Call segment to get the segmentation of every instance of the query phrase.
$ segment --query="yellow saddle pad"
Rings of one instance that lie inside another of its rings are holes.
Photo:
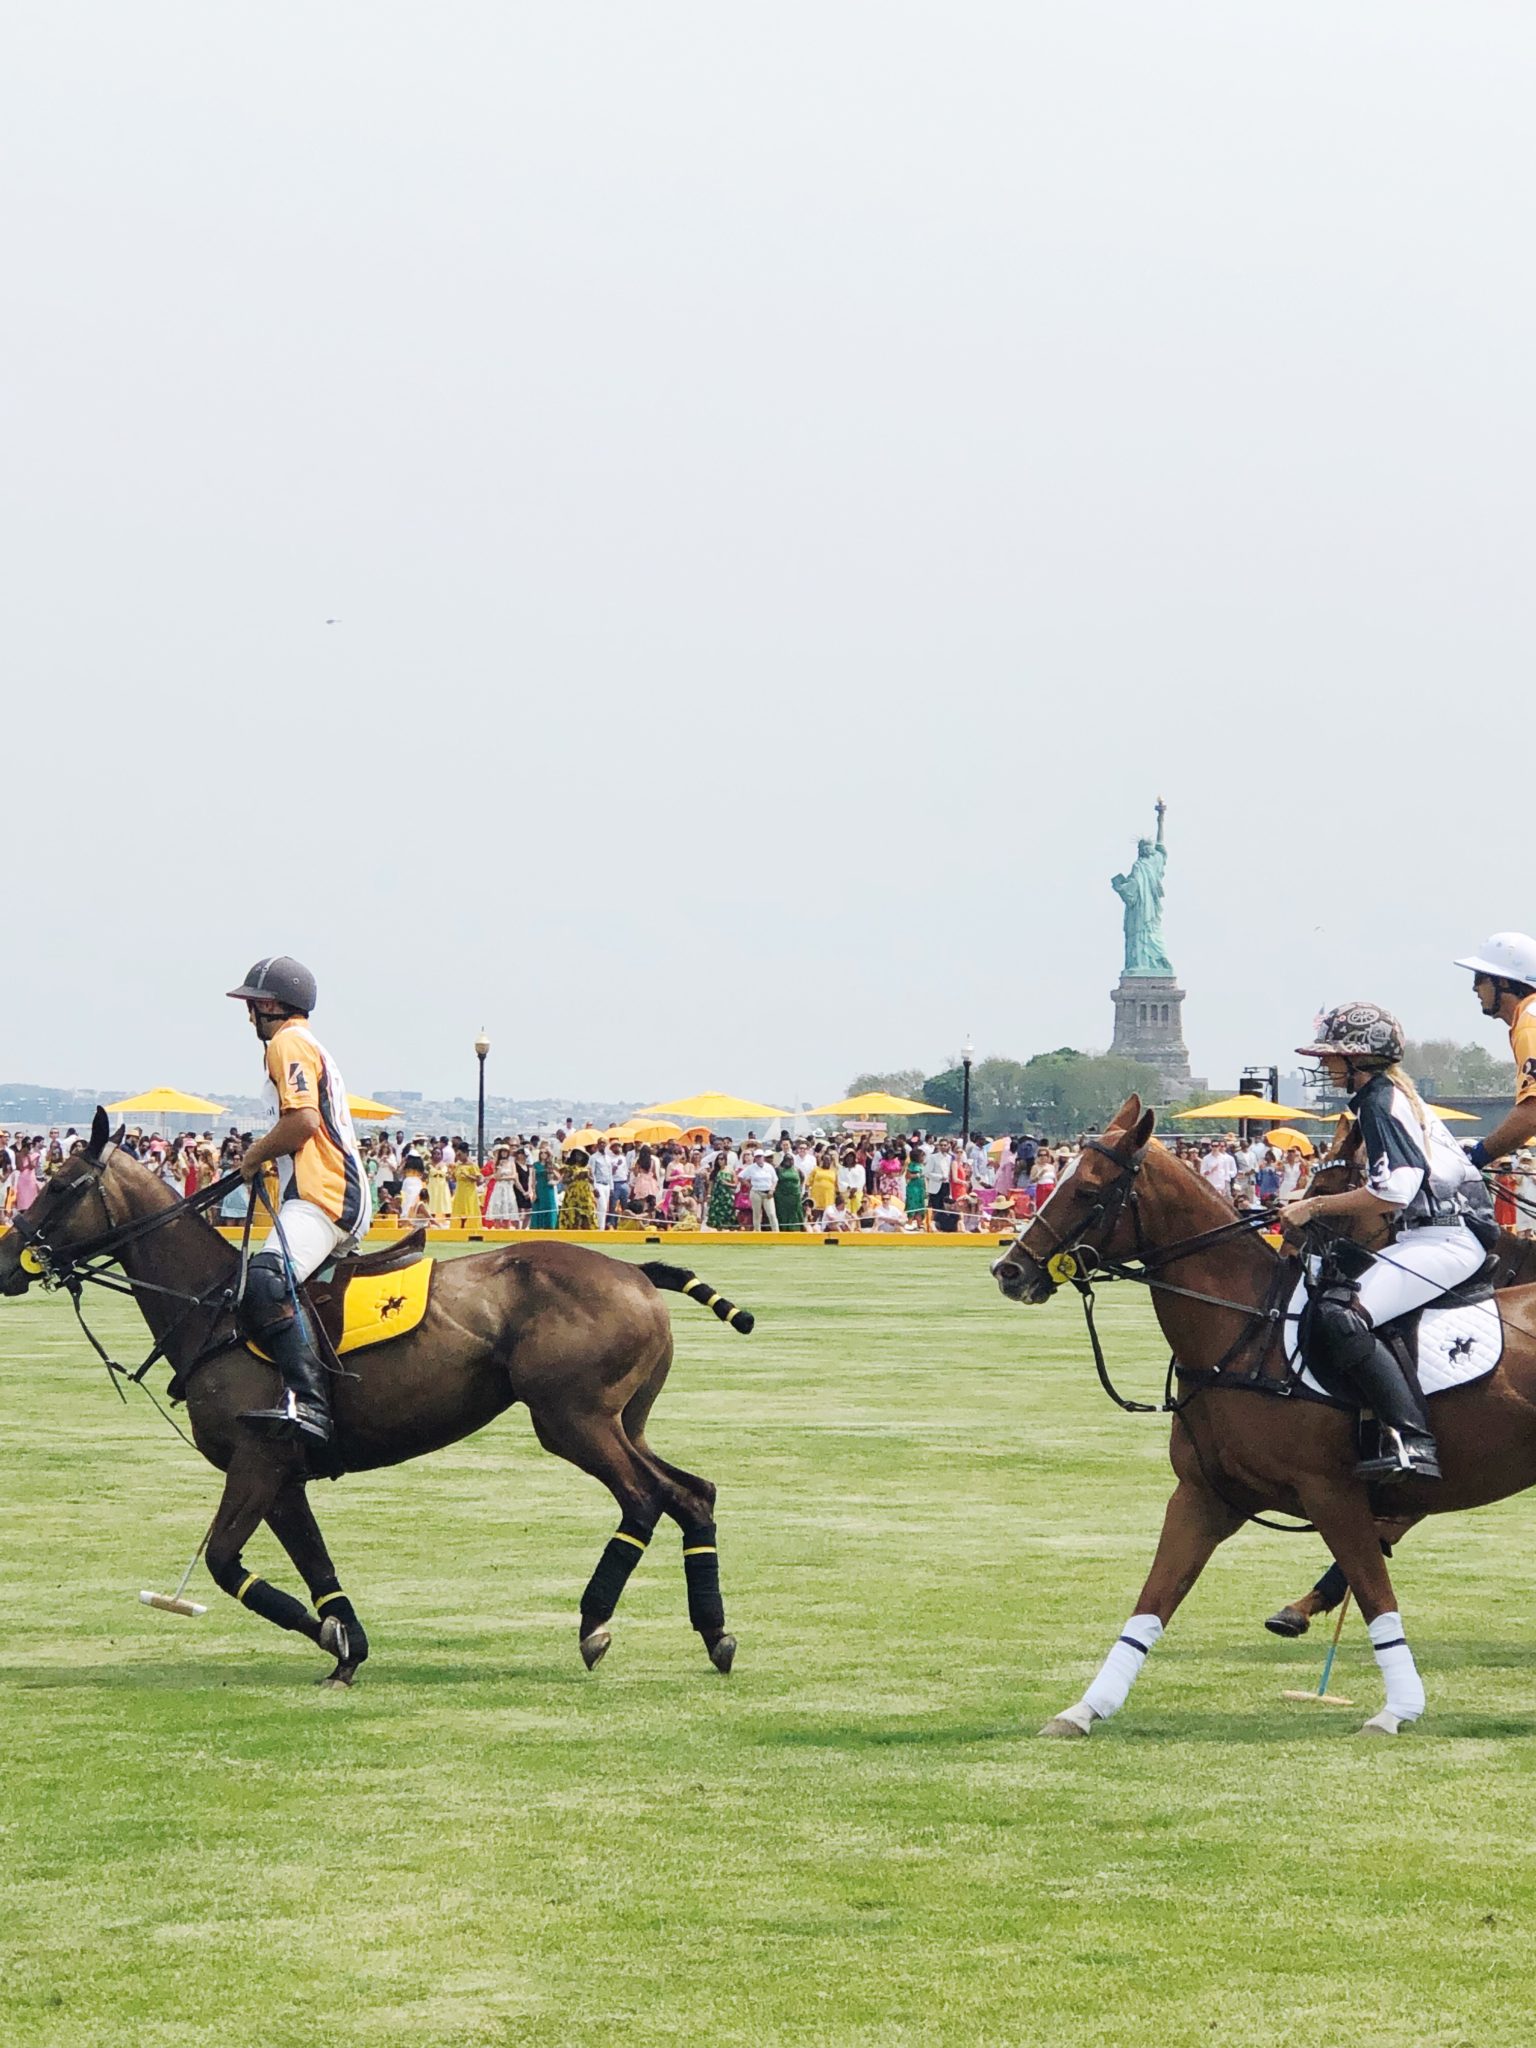
[[[335,1347],[339,1356],[403,1336],[418,1327],[426,1312],[435,1261],[425,1257],[402,1269],[374,1275],[364,1274],[352,1277],[344,1297],[344,1327]],[[247,1348],[263,1359],[269,1356],[259,1345],[248,1341]],[[324,1285],[315,1288],[324,1300]],[[332,1318],[322,1315],[328,1329]]]
[[[434,1261],[424,1257],[415,1264],[393,1272],[352,1278],[344,1299],[344,1328],[336,1349],[341,1355],[407,1334],[420,1324],[426,1312]]]

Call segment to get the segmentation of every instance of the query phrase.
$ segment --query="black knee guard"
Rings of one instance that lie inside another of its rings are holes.
[[[247,1267],[245,1289],[240,1305],[238,1320],[242,1335],[259,1342],[265,1333],[293,1319],[295,1308],[285,1263],[279,1253],[263,1251],[251,1258]]]
[[[1347,1579],[1342,1569],[1337,1563],[1333,1563],[1318,1580],[1312,1590],[1321,1601],[1321,1611],[1330,1612],[1340,1603],[1349,1589]]]
[[[277,1626],[306,1634],[313,1639],[318,1633],[319,1625],[304,1604],[245,1569],[242,1562],[237,1558],[222,1566],[209,1565],[210,1572],[219,1587],[240,1603]]]
[[[620,1528],[609,1541],[582,1595],[580,1609],[585,1632],[611,1618],[631,1574],[649,1544],[652,1528],[627,1514],[621,1521]]]
[[[713,1522],[703,1522],[683,1529],[683,1551],[690,1624],[699,1632],[707,1636],[717,1635],[724,1629],[724,1613],[719,1578],[717,1532]]]

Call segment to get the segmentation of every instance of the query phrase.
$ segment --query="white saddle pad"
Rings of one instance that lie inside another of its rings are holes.
[[[1495,1296],[1476,1304],[1428,1308],[1420,1316],[1418,1342],[1418,1375],[1427,1398],[1489,1375],[1500,1362],[1503,1345],[1503,1326]],[[1299,1317],[1306,1303],[1305,1282],[1300,1280],[1288,1306],[1285,1325],[1285,1345],[1287,1361],[1295,1364],[1298,1346]],[[1313,1392],[1327,1393],[1309,1370],[1302,1371],[1302,1385]]]

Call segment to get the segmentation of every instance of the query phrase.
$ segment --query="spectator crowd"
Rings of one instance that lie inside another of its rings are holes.
[[[360,1137],[375,1217],[457,1231],[648,1229],[781,1232],[971,1232],[1013,1229],[1036,1214],[1080,1157],[1081,1143],[1053,1143],[1029,1134],[997,1139],[872,1134],[734,1139],[709,1134],[651,1143],[605,1138],[572,1144],[563,1128],[548,1137],[498,1138],[482,1166],[465,1139],[408,1137],[403,1129]],[[1173,1138],[1170,1149],[1239,1211],[1265,1208],[1304,1192],[1314,1162],[1298,1145],[1272,1146],[1263,1135],[1246,1144],[1234,1136],[1210,1139]],[[234,1171],[252,1134],[231,1129],[221,1141],[189,1133],[163,1137],[129,1129],[122,1144],[179,1195],[190,1195]],[[25,1211],[49,1177],[86,1144],[74,1128],[34,1136],[0,1130],[0,1215]],[[1526,1154],[1494,1180],[1498,1220],[1509,1229],[1536,1225],[1536,1159]],[[237,1183],[220,1202],[220,1220],[239,1224],[248,1212],[249,1192]]]

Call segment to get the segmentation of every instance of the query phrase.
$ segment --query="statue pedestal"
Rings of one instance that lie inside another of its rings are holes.
[[[1138,1060],[1158,1070],[1174,1093],[1182,1094],[1194,1087],[1187,1050],[1183,1040],[1181,1011],[1185,993],[1172,977],[1122,975],[1118,987],[1110,994],[1115,1007],[1115,1025],[1111,1053]]]

